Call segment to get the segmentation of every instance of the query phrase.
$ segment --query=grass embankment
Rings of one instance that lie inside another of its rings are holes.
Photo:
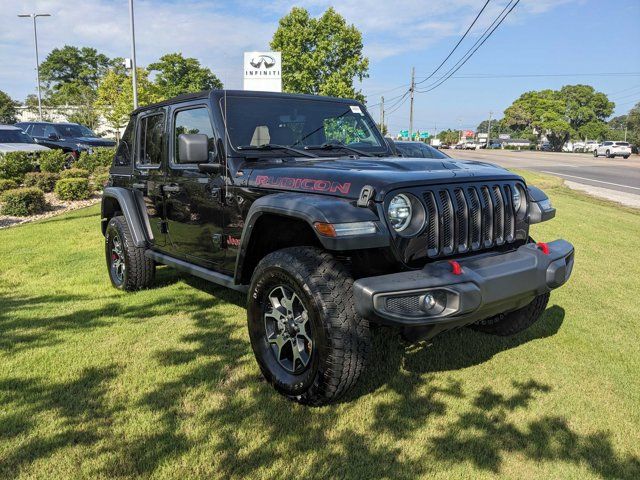
[[[506,340],[464,330],[444,334],[428,346],[405,348],[394,338],[377,338],[371,367],[348,402],[319,409],[304,408],[283,399],[261,380],[247,338],[243,297],[162,268],[157,288],[127,295],[111,289],[105,269],[97,206],[48,220],[0,231],[0,477],[49,478],[111,477],[254,478],[492,478],[496,474],[511,478],[640,478],[640,329],[638,324],[640,307],[640,214],[571,192],[552,179],[525,174],[536,183],[543,182],[559,211],[556,220],[534,227],[534,235],[542,241],[565,237],[576,245],[576,266],[571,283],[554,293],[543,319],[528,331]]]

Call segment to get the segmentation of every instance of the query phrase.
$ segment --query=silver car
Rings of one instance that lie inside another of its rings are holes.
[[[50,149],[36,143],[33,138],[19,128],[9,125],[0,125],[0,153],[4,153],[18,151],[34,152],[48,150]]]

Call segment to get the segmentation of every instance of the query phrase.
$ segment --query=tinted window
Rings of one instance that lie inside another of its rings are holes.
[[[207,108],[194,108],[196,109],[183,110],[176,113],[174,123],[174,142],[175,162],[180,164],[178,143],[179,135],[184,134],[204,134],[208,136],[209,152],[215,152],[215,141],[209,115]]]
[[[127,166],[131,165],[131,155],[133,142],[132,141],[133,131],[135,123],[135,119],[133,119],[128,124],[118,145],[116,153],[114,159],[114,165],[119,166]]]
[[[448,158],[448,156],[436,149],[430,146],[420,142],[405,143],[399,142],[395,144],[397,149],[404,157],[427,158],[441,159]]]
[[[56,125],[56,130],[59,136],[64,138],[65,137],[81,137],[85,136],[82,130],[79,125],[64,124],[62,125]]]
[[[138,138],[137,142],[138,146],[138,156],[137,163],[140,165],[160,165],[162,157],[162,136],[164,128],[164,114],[155,114],[143,118],[139,121]]]
[[[46,138],[53,134],[54,135],[62,136],[56,130],[54,126],[50,125],[45,125],[44,128],[44,132],[43,136]]]
[[[33,139],[26,133],[21,130],[6,130],[0,129],[0,143],[34,143]]]
[[[30,132],[31,135],[37,137],[44,137],[44,131],[45,125],[39,124],[37,124],[32,126],[32,128]]]

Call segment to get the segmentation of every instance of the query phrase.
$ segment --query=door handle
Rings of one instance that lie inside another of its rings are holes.
[[[172,184],[170,185],[164,185],[162,188],[163,192],[168,193],[173,193],[181,191],[179,185]]]

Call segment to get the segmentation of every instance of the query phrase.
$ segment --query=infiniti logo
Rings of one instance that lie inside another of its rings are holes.
[[[264,64],[264,67],[268,69],[273,67],[276,63],[276,60],[271,56],[262,54],[258,56],[251,59],[249,63],[255,68],[261,68]]]

